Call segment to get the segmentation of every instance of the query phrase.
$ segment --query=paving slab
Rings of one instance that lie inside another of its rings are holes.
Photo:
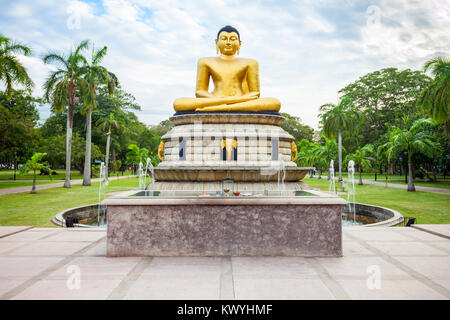
[[[72,229],[72,230],[68,229],[71,231],[66,232],[62,232],[56,233],[53,235],[45,239],[47,241],[52,241],[63,242],[67,241],[70,242],[85,241],[89,242],[92,241],[96,241],[106,236],[104,231],[80,231]]]
[[[385,241],[369,241],[366,243],[385,253],[385,254],[398,256],[399,255],[428,255],[445,255],[448,253],[444,250],[440,250],[426,243],[418,241],[398,242],[393,243]]]
[[[67,264],[56,270],[47,276],[44,280],[67,280],[74,267],[76,268],[81,280],[122,280],[132,268],[139,262],[140,258],[136,257],[128,257],[111,259],[106,257],[76,257]]]
[[[62,232],[62,231],[63,230],[54,228],[55,229],[49,228],[44,230],[40,229],[36,230],[32,229],[14,234],[3,238],[0,238],[0,242],[22,241],[33,241],[41,239],[48,236],[56,234]]]
[[[360,244],[354,241],[343,241],[343,254],[345,257],[352,256],[362,256],[360,255],[367,256],[367,255],[371,256],[375,255],[375,253],[369,250]]]
[[[450,256],[440,257],[427,257],[426,259],[422,259],[422,257],[413,257],[397,257],[398,260],[407,266],[411,268],[417,272],[438,283],[450,290]]]
[[[424,225],[420,224],[422,225],[416,225],[413,227],[419,230],[426,231],[448,238],[446,239],[450,239],[450,225],[448,224],[430,224]]]
[[[384,279],[382,278],[380,282],[380,286],[378,287],[368,279],[361,279],[357,280],[351,279],[339,279],[337,280],[344,290],[347,292],[351,299],[358,300],[443,300],[447,298],[425,285],[412,279],[411,280],[401,279]],[[370,284],[368,286],[368,280]]]
[[[10,235],[20,232],[28,230],[32,228],[31,226],[0,226],[0,238],[3,238]]]
[[[175,300],[232,299],[393,299],[450,299],[450,240],[437,235],[413,228],[395,227],[352,227],[343,229],[343,257],[317,257],[313,258],[293,257],[136,257],[113,258],[106,257],[106,229],[89,229],[39,228],[27,230],[0,239],[0,299],[171,299]],[[430,230],[445,232],[450,226],[431,226]],[[74,270],[78,270],[79,287],[73,285]]]
[[[307,279],[297,278],[297,279],[290,277],[286,278],[271,276],[273,277],[252,277],[237,275],[234,277],[235,291],[235,298],[239,300],[334,300],[336,299],[330,291],[320,279]]]
[[[8,253],[7,256],[37,256],[35,257],[44,256],[68,256],[88,246],[91,242],[59,242],[39,241],[35,241],[28,244]]]
[[[17,295],[12,298],[12,300],[58,300],[62,299],[67,300],[105,300],[113,290],[120,282],[120,280],[114,279],[81,279],[79,287],[74,283],[68,285],[69,280],[66,279],[62,280],[41,280],[37,282]]]
[[[172,299],[176,300],[197,299],[219,299],[220,293],[220,285],[222,258],[214,257],[155,257],[149,265],[130,288],[128,293],[125,295],[125,299]]]
[[[105,257],[106,255],[106,238],[105,240],[98,243],[97,245],[83,253],[82,255],[85,256],[98,256]]]
[[[412,277],[406,272],[400,269],[394,265],[387,262],[382,258],[378,256],[357,257],[353,256],[344,259],[316,258],[316,259],[327,271],[331,276],[333,278],[337,280],[367,280],[373,273],[373,269],[378,268],[383,279],[396,280],[412,280]]]

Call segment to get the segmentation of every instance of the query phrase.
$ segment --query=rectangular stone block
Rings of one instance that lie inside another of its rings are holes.
[[[299,204],[292,200],[271,205],[264,201],[253,199],[252,205],[226,205],[228,199],[218,201],[214,204],[206,204],[199,199],[184,199],[184,205],[172,205],[168,203],[163,205],[108,205],[107,256],[342,256],[341,204]]]

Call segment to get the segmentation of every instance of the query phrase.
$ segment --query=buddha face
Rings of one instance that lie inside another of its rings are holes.
[[[224,55],[235,55],[237,51],[239,54],[239,49],[241,45],[241,42],[237,33],[235,32],[230,32],[222,31],[219,35],[218,39],[216,39],[216,46],[219,51]]]

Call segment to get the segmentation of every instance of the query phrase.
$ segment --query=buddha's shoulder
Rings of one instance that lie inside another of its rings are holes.
[[[220,57],[203,57],[198,60],[198,64],[201,65],[209,65],[222,62],[224,61],[219,58]],[[245,58],[236,58],[235,61],[243,64],[250,65],[258,65],[258,64],[257,60],[253,59]]]
[[[203,57],[198,60],[198,64],[206,64],[216,61],[217,58],[213,57]]]

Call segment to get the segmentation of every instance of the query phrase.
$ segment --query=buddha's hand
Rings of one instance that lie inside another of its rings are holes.
[[[252,93],[254,92],[239,96],[234,96],[224,97],[220,98],[222,104],[231,104],[243,102],[253,100],[255,100],[259,98],[259,93]]]

